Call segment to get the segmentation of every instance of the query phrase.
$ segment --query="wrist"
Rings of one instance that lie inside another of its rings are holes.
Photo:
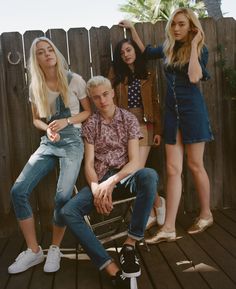
[[[198,43],[197,43],[194,41],[191,42],[191,47],[193,48],[197,48],[198,47]]]
[[[117,177],[118,176],[114,175],[112,176],[108,179],[110,184],[110,185],[115,186],[118,182]]]
[[[72,125],[72,123],[69,117],[67,119],[66,117],[67,125]]]

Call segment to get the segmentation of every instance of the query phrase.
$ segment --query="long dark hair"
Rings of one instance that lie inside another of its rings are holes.
[[[115,77],[113,84],[113,88],[121,82],[124,82],[125,78],[128,77],[128,83],[131,83],[134,77],[138,79],[146,79],[148,75],[146,64],[146,61],[142,54],[142,53],[137,44],[131,39],[123,39],[117,44],[114,50],[113,59],[113,65]],[[129,67],[123,60],[121,56],[121,52],[122,46],[125,42],[126,43],[130,44],[134,48],[136,56],[136,59],[134,63],[134,72],[131,71]]]

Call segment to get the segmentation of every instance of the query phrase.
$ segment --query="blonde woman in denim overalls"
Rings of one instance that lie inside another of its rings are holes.
[[[65,59],[52,42],[46,37],[35,38],[32,44],[30,52],[29,66],[30,78],[30,97],[34,126],[40,130],[45,131],[45,135],[41,139],[40,146],[31,156],[12,188],[11,193],[13,205],[18,222],[25,239],[27,246],[27,250],[19,254],[14,263],[8,269],[8,273],[13,274],[23,272],[29,268],[44,261],[44,255],[42,250],[37,241],[32,210],[29,200],[30,194],[41,179],[46,175],[59,163],[59,173],[55,197],[55,205],[53,219],[53,227],[52,244],[48,251],[47,258],[44,268],[44,272],[56,272],[60,267],[60,261],[61,255],[59,247],[65,231],[65,225],[60,215],[60,210],[71,197],[74,185],[77,179],[83,157],[84,147],[80,131],[81,123],[88,118],[91,113],[90,103],[85,90],[86,85],[82,77],[77,74],[69,72]],[[83,111],[80,110],[80,104],[82,105]]]

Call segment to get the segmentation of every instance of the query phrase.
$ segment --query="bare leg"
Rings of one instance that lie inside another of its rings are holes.
[[[117,266],[115,262],[110,263],[108,266],[105,267],[106,272],[111,276],[115,276],[118,271],[120,270],[118,266]]]
[[[140,168],[144,168],[146,164],[147,159],[151,148],[150,146],[140,146],[139,150],[140,154],[139,157],[140,155]],[[159,196],[157,195],[155,199],[154,204],[153,206],[158,208],[161,204],[161,201]],[[151,215],[153,218],[156,214],[156,211],[153,209],[152,208],[150,216]]]
[[[124,244],[132,245],[130,246],[135,246],[136,242],[137,241],[131,238],[132,237],[127,237],[126,242],[125,240]]]
[[[61,227],[54,225],[53,226],[53,230],[52,245],[56,245],[56,246],[60,247],[61,242],[65,232],[66,228],[67,227]]]
[[[199,198],[201,210],[200,211],[200,217],[204,219],[208,219],[211,214],[210,207],[210,185],[208,176],[206,171],[204,167],[203,158],[205,144],[203,141],[202,143],[198,143],[186,145],[187,154],[188,160],[188,166],[190,169],[193,176],[194,181]]]
[[[182,189],[182,185],[181,176],[182,172],[183,160],[184,148],[180,131],[177,131],[176,144],[172,145],[166,144],[165,149],[166,147],[167,177],[167,200],[166,217],[165,222],[163,226],[164,231],[170,232],[175,230],[175,225],[176,217],[181,196]]]
[[[19,221],[19,225],[23,234],[28,248],[29,248],[35,253],[37,253],[39,251],[39,247],[36,236],[34,218],[32,217],[27,219]]]

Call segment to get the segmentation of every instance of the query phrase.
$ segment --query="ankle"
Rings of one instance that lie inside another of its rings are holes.
[[[115,262],[113,262],[109,263],[105,268],[106,273],[107,272],[109,276],[114,277],[115,277],[117,273],[120,269],[118,267]]]
[[[172,227],[167,226],[163,226],[160,230],[165,232],[168,233],[175,232],[176,231],[175,228],[175,227],[170,226]]]
[[[206,211],[208,212],[202,212],[199,214],[199,218],[206,220],[207,220],[212,217],[212,215],[211,211]]]
[[[40,250],[41,249],[39,245],[31,245],[27,247],[29,248],[27,249],[31,249],[32,252],[37,254]]]
[[[123,244],[124,245],[122,246],[127,245],[135,247],[136,242],[137,241],[131,238],[129,236]]]

